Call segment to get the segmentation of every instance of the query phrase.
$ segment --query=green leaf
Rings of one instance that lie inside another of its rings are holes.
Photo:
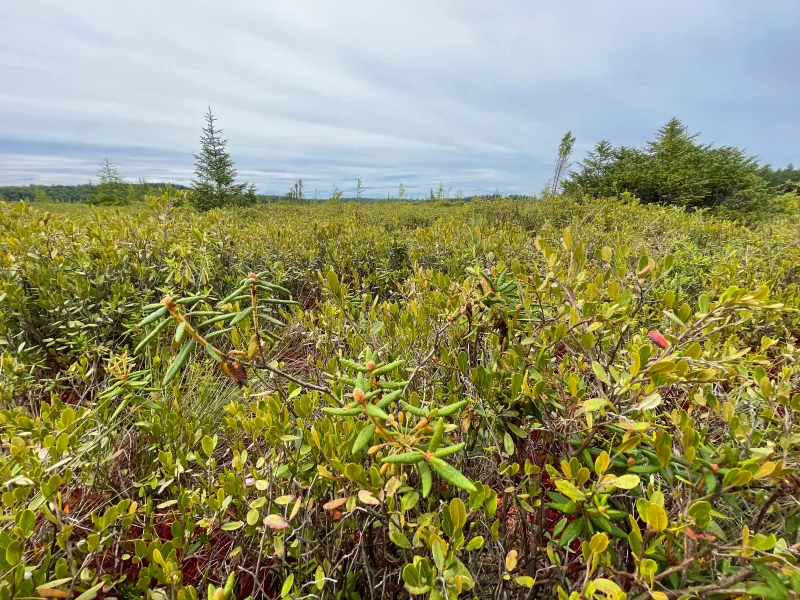
[[[286,598],[292,590],[294,582],[294,573],[291,573],[285,580],[281,589],[281,598]]]
[[[710,307],[710,302],[709,298],[707,294],[703,293],[698,299],[698,308],[700,313],[705,314],[709,313]]]
[[[421,451],[413,451],[413,452],[391,455],[383,458],[381,463],[398,464],[416,464],[423,460],[424,456]]]
[[[201,442],[201,446],[204,452],[209,459],[212,455],[216,446],[216,439],[207,435],[202,438]]]
[[[433,454],[437,457],[441,458],[449,456],[457,453],[463,449],[467,445],[463,442],[439,449]]]
[[[602,451],[595,461],[595,472],[598,476],[602,476],[607,469],[610,463],[610,458],[608,452]]]
[[[754,597],[762,597],[768,600],[787,600],[788,596],[788,591],[784,588],[783,589],[760,585],[748,587],[746,592]]]
[[[372,372],[372,376],[375,377],[390,373],[403,364],[405,360],[398,360],[383,366],[376,369]]]
[[[510,456],[514,454],[515,446],[513,439],[509,433],[505,432],[503,437],[504,449],[506,454]]]
[[[585,493],[569,481],[560,479],[555,482],[556,487],[563,495],[576,502],[582,501],[586,499]]]
[[[322,410],[324,413],[336,416],[354,416],[362,413],[363,409],[359,406],[351,408],[329,407],[324,407]]]
[[[466,508],[463,502],[460,498],[457,497],[452,499],[449,506],[450,510],[450,515],[455,531],[461,530],[466,523],[467,514],[466,513]]]
[[[657,532],[663,532],[668,527],[668,518],[664,508],[659,505],[654,503],[649,503],[647,510],[647,520],[649,527]]]
[[[476,491],[475,485],[457,469],[439,458],[434,456],[428,461],[431,468],[439,474],[444,480],[453,485],[462,489],[472,492]]]
[[[427,498],[430,492],[432,484],[432,476],[431,471],[427,463],[423,461],[417,463],[417,468],[419,472],[422,485],[422,494],[423,498]]]
[[[21,543],[17,540],[12,540],[6,548],[5,555],[6,562],[11,566],[18,564],[22,559],[22,548]]]
[[[167,319],[161,322],[148,334],[142,339],[136,347],[133,352],[134,356],[138,355],[163,329],[169,325],[172,321]]]
[[[453,414],[470,403],[468,400],[463,400],[458,402],[448,405],[442,408],[438,409],[438,416],[448,416]]]
[[[240,521],[233,521],[225,523],[221,526],[221,530],[226,531],[233,531],[239,529],[244,526],[244,522]]]
[[[514,582],[523,587],[529,588],[533,587],[535,581],[533,577],[527,576],[518,576],[514,578]]]
[[[224,305],[232,300],[243,292],[249,288],[249,283],[245,283],[236,289],[227,296],[218,302],[218,306]]]
[[[600,364],[599,362],[595,361],[592,364],[592,369],[594,373],[598,380],[606,384],[606,385],[610,385],[611,383],[609,376]]]
[[[93,600],[97,595],[100,589],[104,586],[104,582],[102,581],[95,585],[84,592],[78,596],[75,600]]]
[[[140,328],[152,323],[161,318],[167,313],[168,309],[165,305],[161,307],[140,321],[136,326]]]
[[[17,523],[20,528],[23,532],[26,537],[33,532],[35,525],[35,515],[33,511],[29,509],[25,509],[19,513],[17,519]]]
[[[630,490],[635,488],[640,485],[640,479],[637,475],[633,474],[625,474],[615,479],[612,484],[618,488],[623,489]]]
[[[384,420],[388,419],[389,415],[385,411],[374,404],[370,403],[366,403],[366,414],[373,418]]]
[[[400,404],[405,410],[409,412],[413,415],[419,417],[426,417],[430,412],[422,408],[416,407],[401,399]]]
[[[253,310],[253,306],[251,306],[239,312],[231,321],[230,324],[232,326],[237,324],[245,319],[252,314]]]
[[[439,447],[442,441],[442,437],[444,432],[444,421],[441,417],[437,421],[431,440],[428,447],[428,452],[435,452]]]
[[[396,526],[393,521],[390,521],[389,528],[389,537],[392,542],[397,546],[403,549],[410,549],[412,546],[410,542],[406,536]]]
[[[705,528],[711,523],[711,512],[712,508],[710,503],[706,501],[697,501],[690,506],[688,510],[688,515],[694,519],[700,527]]]
[[[352,449],[353,454],[360,452],[366,445],[372,441],[376,430],[376,425],[371,422],[364,427],[363,427],[358,436],[353,444]]]
[[[437,537],[432,539],[431,544],[431,550],[433,558],[437,568],[440,572],[443,570],[445,561],[445,553],[443,548],[444,542]]]
[[[582,517],[574,520],[566,527],[560,539],[560,545],[565,546],[573,539],[580,535],[582,533],[584,526],[584,520]]]
[[[471,551],[483,548],[484,542],[484,538],[481,536],[474,536],[470,540],[465,547],[465,551]]]
[[[194,338],[185,342],[181,350],[173,360],[162,381],[162,387],[166,387],[174,378],[176,376],[187,360],[195,344]]]

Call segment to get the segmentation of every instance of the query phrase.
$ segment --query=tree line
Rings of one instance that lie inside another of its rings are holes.
[[[616,145],[601,139],[573,171],[568,171],[576,139],[569,131],[560,142],[553,177],[543,192],[555,194],[560,191],[594,197],[611,197],[629,193],[645,203],[673,204],[691,208],[716,208],[747,210],[766,205],[766,200],[777,193],[800,192],[800,171],[791,164],[781,170],[759,164],[759,159],[734,146],[718,146],[702,142],[676,117],[658,130],[654,138],[642,147]],[[239,182],[236,167],[214,116],[209,107],[200,139],[200,152],[194,155],[195,171],[190,188],[189,202],[200,211],[227,206],[244,206],[283,200],[303,201],[309,199],[302,179],[297,179],[285,195],[257,194],[253,184]],[[98,184],[0,187],[0,198],[7,200],[81,202],[103,205],[119,205],[140,201],[150,194],[172,184],[147,182],[127,183],[107,157],[98,165]],[[359,177],[354,198],[346,198],[335,182],[328,197],[330,201],[379,201],[385,198],[367,198]],[[441,184],[424,199],[433,200],[469,200],[479,196],[465,196],[460,189],[454,195]],[[402,182],[395,196],[389,192],[385,200],[409,200]],[[485,198],[512,197],[498,192]],[[187,186],[172,185],[181,190]]]
[[[732,146],[717,146],[699,141],[698,134],[690,132],[680,120],[673,118],[658,130],[653,140],[646,143],[643,147],[615,146],[607,140],[601,140],[566,178],[561,186],[564,192],[599,197],[613,197],[628,193],[643,202],[676,205],[692,208],[720,208],[738,210],[756,209],[777,193],[798,188],[794,180],[800,179],[800,172],[790,164],[786,169],[773,170],[769,165],[760,166],[757,157],[748,155],[743,149]],[[558,190],[558,181],[571,152],[574,139],[569,132],[562,141],[555,171],[552,192]]]

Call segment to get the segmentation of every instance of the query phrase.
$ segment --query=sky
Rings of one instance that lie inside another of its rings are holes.
[[[299,176],[308,195],[328,196],[334,183],[350,196],[360,176],[367,196],[395,194],[401,181],[411,194],[423,194],[441,184],[452,193],[537,193],[551,178],[559,140],[568,129],[576,136],[575,161],[601,140],[640,146],[674,115],[705,141],[740,146],[775,166],[800,162],[800,3],[796,0],[629,0],[489,1],[483,0],[225,0],[140,0],[133,2],[7,0],[0,21],[0,184],[73,184],[96,179],[97,163],[107,156],[127,180],[190,182],[205,111],[212,108],[241,176],[264,193],[285,193]]]

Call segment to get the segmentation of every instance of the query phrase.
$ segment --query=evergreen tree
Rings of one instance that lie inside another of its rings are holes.
[[[51,200],[46,191],[39,186],[36,186],[34,189],[33,201],[40,203],[43,202],[50,202]]]
[[[93,188],[93,192],[89,200],[92,204],[107,205],[123,204],[127,202],[126,186],[123,179],[119,174],[116,166],[111,163],[107,157],[99,164],[98,173],[99,184]]]
[[[357,184],[356,197],[357,201],[360,201],[362,197],[363,190],[362,183],[360,178],[357,179]]]
[[[236,184],[237,173],[233,161],[226,149],[227,141],[221,137],[222,131],[215,127],[215,118],[209,109],[205,116],[206,122],[201,138],[201,151],[199,155],[193,155],[195,159],[195,177],[192,181],[192,192],[190,201],[195,208],[205,211],[210,209],[232,205],[245,205],[254,204],[257,200],[254,186],[244,183]]]
[[[405,188],[403,183],[402,182],[399,184],[398,191],[398,199],[402,201],[403,200],[405,200]]]
[[[633,194],[643,202],[654,202],[692,207],[706,207],[723,206],[739,209],[757,206],[768,196],[768,187],[756,158],[747,156],[742,149],[726,146],[720,147],[699,143],[696,134],[692,134],[682,122],[674,118],[658,130],[654,140],[641,149],[623,146],[616,148],[605,140],[598,143],[594,151],[590,152],[564,185],[565,191],[586,194],[596,197],[612,196],[625,192]]]
[[[329,200],[335,202],[340,202],[343,197],[343,193],[337,186],[334,181],[331,194]]]

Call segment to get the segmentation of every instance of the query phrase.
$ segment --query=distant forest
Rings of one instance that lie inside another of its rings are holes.
[[[91,184],[65,185],[36,185],[32,184],[27,186],[0,186],[0,198],[9,201],[49,201],[71,203],[88,202],[97,191],[98,186]],[[177,189],[189,189],[184,185],[165,183],[136,183],[127,185],[126,193],[132,198],[139,199],[157,189],[161,189],[171,186]]]
[[[27,186],[0,186],[0,201],[6,201],[84,203],[92,202],[100,186],[91,184],[67,185],[39,185],[31,184]],[[163,189],[170,186],[175,189],[191,189],[183,185],[160,182],[156,183],[139,183],[125,184],[127,198],[132,201],[140,200],[157,189]],[[313,197],[298,198],[288,193],[283,195],[279,194],[255,194],[257,202],[264,203],[288,200],[314,202]],[[450,191],[441,187],[432,189],[429,194],[420,196],[421,199],[452,200],[469,200],[473,197],[450,196]],[[346,197],[342,195],[337,200],[345,201],[377,202],[381,201],[401,199],[394,195],[379,198],[361,197]],[[523,199],[529,196],[511,194],[501,195],[498,191],[487,196],[491,198]],[[406,195],[404,199],[414,199]],[[325,197],[319,201],[329,200]]]
[[[71,203],[90,202],[99,186],[91,184],[67,185],[30,185],[26,186],[0,186],[0,200],[33,202],[34,201],[47,201]],[[797,189],[797,184],[800,180],[800,168],[796,168],[791,163],[782,169],[774,169],[769,165],[762,166],[758,172],[768,184],[786,192]],[[140,183],[126,184],[126,194],[130,200],[140,200],[149,193],[170,186],[176,189],[190,189],[185,185],[166,183]],[[294,198],[291,194],[282,195],[276,194],[256,194],[257,200],[262,203],[281,201]],[[470,200],[472,197],[451,197],[447,190],[443,195],[441,188],[421,198],[428,199],[459,199]],[[384,201],[388,198],[342,197],[338,198],[343,201],[359,200],[365,202]],[[506,198],[527,197],[514,195],[501,195]],[[488,197],[501,197],[500,193],[496,192]],[[400,199],[393,195],[388,199]],[[305,196],[306,201],[313,200]]]

